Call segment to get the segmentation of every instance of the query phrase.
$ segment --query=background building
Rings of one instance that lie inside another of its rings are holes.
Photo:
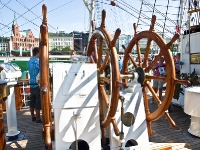
[[[10,39],[6,37],[0,37],[0,51],[8,51],[9,49],[9,41]]]
[[[29,50],[33,48],[34,47],[38,47],[39,45],[39,39],[34,37],[33,33],[32,33],[31,29],[27,29],[27,30],[20,31],[19,27],[16,21],[15,16],[14,18],[14,22],[13,20],[12,28],[13,34],[11,36],[11,42],[10,42],[12,45],[10,47],[15,50],[21,49],[24,50]]]
[[[56,51],[62,51],[63,49],[74,50],[74,35],[72,34],[68,34],[63,31],[59,31],[58,33],[48,33],[49,39],[49,51],[55,50]]]
[[[87,47],[88,43],[89,33],[85,32],[83,32],[73,31],[72,33],[74,36],[74,50],[81,53],[85,53],[85,51]]]

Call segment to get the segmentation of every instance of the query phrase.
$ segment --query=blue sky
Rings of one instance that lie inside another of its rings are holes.
[[[39,27],[41,24],[41,17],[37,17],[42,15],[42,6],[44,3],[47,7],[47,18],[49,26],[49,32],[63,31],[67,32],[78,31],[88,31],[89,27],[89,22],[88,11],[85,6],[82,0],[0,0],[0,32],[1,36],[10,36],[11,32],[11,27],[14,16],[14,12],[17,19],[18,26],[19,24],[21,30],[31,29],[36,37],[40,36],[39,35]],[[122,33],[129,34],[133,34],[133,23],[137,23],[139,14],[137,12],[141,7],[141,0],[116,0],[117,7],[110,6],[110,0],[98,0],[95,6],[99,6],[95,13],[96,16],[101,15],[101,10],[105,9],[107,13],[106,22],[106,27],[111,34],[118,28],[122,29]],[[168,9],[169,12],[165,27],[173,33],[176,24],[178,9],[178,1],[170,0],[170,7]],[[143,21],[139,21],[138,31],[149,29],[150,20],[144,17],[151,18],[152,14],[152,9],[146,5],[142,5],[143,15]],[[164,25],[164,17],[160,13],[166,14],[167,0],[160,0],[156,3],[156,7],[159,11],[154,13],[158,18],[157,22],[162,26]],[[153,5],[155,0],[146,0],[146,2]],[[156,26],[157,31],[163,31],[162,27]],[[102,21],[97,19],[97,24]],[[175,21],[168,21],[169,18]]]
[[[52,0],[1,0],[0,5],[0,24],[1,30],[0,32],[1,36],[9,36],[14,16],[14,12],[15,13],[17,20],[18,25],[20,26],[20,30],[23,30],[31,28],[35,36],[38,37],[39,35],[39,27],[42,23],[41,19],[42,17],[37,18],[37,17],[42,15],[42,6],[44,3],[47,7],[47,12],[50,12],[47,14],[47,18],[49,26],[49,32],[56,32],[57,27],[59,31],[63,31],[70,32],[74,30],[83,31],[87,28],[88,28],[88,13],[84,4],[82,0],[56,0],[58,1]],[[32,11],[28,11],[28,9],[30,10]],[[7,28],[10,27],[10,29]]]

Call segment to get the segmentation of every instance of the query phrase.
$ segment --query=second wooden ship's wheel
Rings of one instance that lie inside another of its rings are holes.
[[[142,86],[142,89],[144,101],[145,106],[146,118],[148,125],[149,136],[150,135],[152,135],[151,125],[152,121],[154,121],[158,119],[164,115],[168,118],[169,123],[173,126],[175,126],[174,122],[169,115],[168,111],[167,111],[169,107],[174,93],[176,83],[184,84],[188,84],[187,83],[186,81],[178,80],[176,78],[174,63],[169,47],[180,37],[176,33],[169,43],[166,44],[162,37],[154,31],[154,25],[156,20],[156,16],[153,16],[151,26],[149,30],[140,32],[141,33],[137,33],[137,28],[135,23],[134,26],[135,34],[133,38],[126,49],[124,46],[125,52],[123,64],[122,74],[129,74],[132,72],[129,72],[128,67],[130,61],[133,65],[134,71],[138,72],[139,76],[138,82],[140,82]],[[161,81],[165,83],[166,87],[165,94],[163,98],[159,98],[155,92],[152,86],[152,80],[155,81]],[[164,58],[165,65],[164,70],[165,68],[165,74],[163,75],[157,76],[153,74],[150,74],[150,71],[154,72],[154,68],[158,62],[161,58],[161,57]],[[158,107],[156,109],[154,108],[151,112],[149,107],[147,91],[148,89],[152,95],[153,99],[157,102]],[[150,47],[152,42],[158,47],[159,51],[158,55],[151,61],[148,61],[151,55],[151,52]],[[144,57],[142,59],[141,52],[139,42],[142,38],[147,40],[147,45],[145,49]],[[136,51],[137,55],[136,59],[134,59],[131,54],[134,47],[136,47],[137,53]],[[126,83],[128,82],[127,79],[124,79],[123,82]]]

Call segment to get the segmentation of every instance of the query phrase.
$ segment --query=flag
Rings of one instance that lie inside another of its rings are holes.
[[[177,25],[176,27],[176,31],[179,35],[180,33],[180,25]]]

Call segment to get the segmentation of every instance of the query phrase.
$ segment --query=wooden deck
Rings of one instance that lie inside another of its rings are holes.
[[[39,123],[32,122],[30,113],[29,108],[24,108],[22,109],[17,111],[17,119],[18,129],[20,132],[20,140],[10,141],[6,142],[6,146],[7,150],[14,149],[23,149],[41,150],[45,150],[44,143],[42,136],[42,125],[43,124]],[[7,130],[6,113],[5,113],[4,117],[5,133]]]
[[[175,106],[172,106],[172,111],[170,114],[176,123],[177,127],[171,127],[168,122],[165,116],[154,122],[152,127],[153,131],[153,135],[149,139],[151,148],[154,149],[158,148],[162,146],[166,146],[171,145],[173,150],[180,150],[178,149],[185,150],[199,150],[200,148],[200,138],[195,137],[191,135],[187,132],[187,130],[190,124],[190,116],[189,116],[183,112],[183,109]],[[45,150],[43,138],[42,140],[42,124],[35,124],[37,123],[31,121],[31,118],[30,113],[28,108],[24,108],[17,112],[18,130],[21,132],[20,137],[23,140],[9,141],[6,144],[7,150],[16,149],[24,149],[31,150],[29,149],[38,150]],[[5,133],[7,130],[6,113],[4,112]],[[152,107],[156,106],[156,104],[148,104]]]

